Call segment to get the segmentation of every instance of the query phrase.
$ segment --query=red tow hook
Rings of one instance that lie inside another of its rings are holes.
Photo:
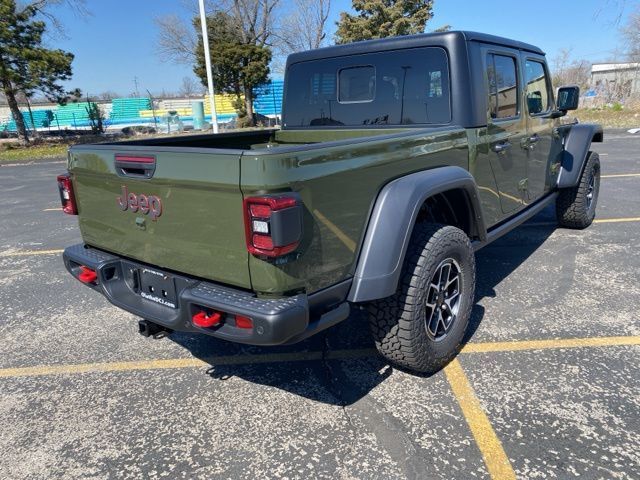
[[[192,316],[192,320],[193,324],[199,327],[204,328],[208,328],[212,327],[217,326],[222,322],[222,314],[215,312],[210,315],[203,311],[200,311]]]
[[[81,266],[81,271],[79,275],[78,274],[78,278],[82,283],[89,284],[96,283],[98,277],[96,271],[84,266]]]

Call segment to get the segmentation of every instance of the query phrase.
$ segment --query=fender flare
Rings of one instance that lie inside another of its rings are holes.
[[[391,295],[396,291],[403,263],[417,216],[422,205],[431,196],[451,190],[459,189],[464,191],[471,210],[469,217],[473,233],[483,242],[486,238],[486,230],[482,214],[477,186],[471,174],[462,168],[454,166],[445,166],[410,174],[392,181],[383,187],[378,196],[371,214],[358,260],[348,300],[352,302],[362,302],[384,298]]]
[[[603,142],[603,130],[600,125],[592,124],[576,124],[571,127],[565,139],[560,171],[558,175],[557,184],[557,188],[568,188],[576,186],[578,183],[588,156],[592,142]]]

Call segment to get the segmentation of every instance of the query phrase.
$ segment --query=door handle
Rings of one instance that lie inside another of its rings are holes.
[[[510,148],[511,148],[511,144],[508,140],[503,142],[497,143],[492,146],[492,150],[497,153],[501,153],[504,152]]]
[[[535,144],[540,140],[539,134],[535,134],[533,135],[525,138],[521,140],[521,147],[526,150],[532,150],[535,148]]]

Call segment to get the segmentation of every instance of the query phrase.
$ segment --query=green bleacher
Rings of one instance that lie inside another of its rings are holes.
[[[152,108],[150,98],[115,98],[112,102],[112,108],[110,117],[111,121],[115,121],[127,119],[140,118],[140,110],[148,110]]]
[[[33,129],[33,124],[35,124],[35,128],[46,128],[51,126],[53,122],[54,114],[52,110],[32,110],[33,122],[28,110],[24,111],[21,111],[23,119],[27,129]],[[0,127],[0,131],[5,129],[9,131],[16,131],[15,119],[11,118],[7,124]]]
[[[61,125],[59,126],[75,127],[84,126],[89,123],[89,119],[87,110],[88,102],[80,102],[76,103],[69,103],[63,106],[59,106],[55,112],[55,118],[52,122],[52,126]]]

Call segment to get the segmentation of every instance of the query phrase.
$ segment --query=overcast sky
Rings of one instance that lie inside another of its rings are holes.
[[[137,78],[139,92],[149,89],[153,93],[177,91],[184,76],[194,76],[190,66],[162,62],[156,51],[157,30],[153,17],[176,13],[188,21],[190,14],[180,0],[86,0],[91,16],[85,19],[79,18],[67,8],[61,8],[56,13],[66,27],[66,39],[54,38],[49,40],[50,46],[67,50],[75,54],[73,80],[68,84],[92,95],[109,90],[126,96],[134,91],[134,78]],[[434,0],[434,17],[428,25],[427,31],[449,23],[456,30],[473,30],[512,38],[537,45],[547,52],[548,57],[551,61],[561,48],[570,48],[574,59],[586,59],[592,62],[605,61],[620,55],[621,42],[616,20],[623,24],[628,13],[638,6],[639,1],[623,0],[538,0],[526,2],[510,0]],[[332,0],[331,20],[329,28],[332,35],[335,30],[335,23],[341,11],[350,10],[351,0]],[[282,0],[285,10],[291,0]]]

